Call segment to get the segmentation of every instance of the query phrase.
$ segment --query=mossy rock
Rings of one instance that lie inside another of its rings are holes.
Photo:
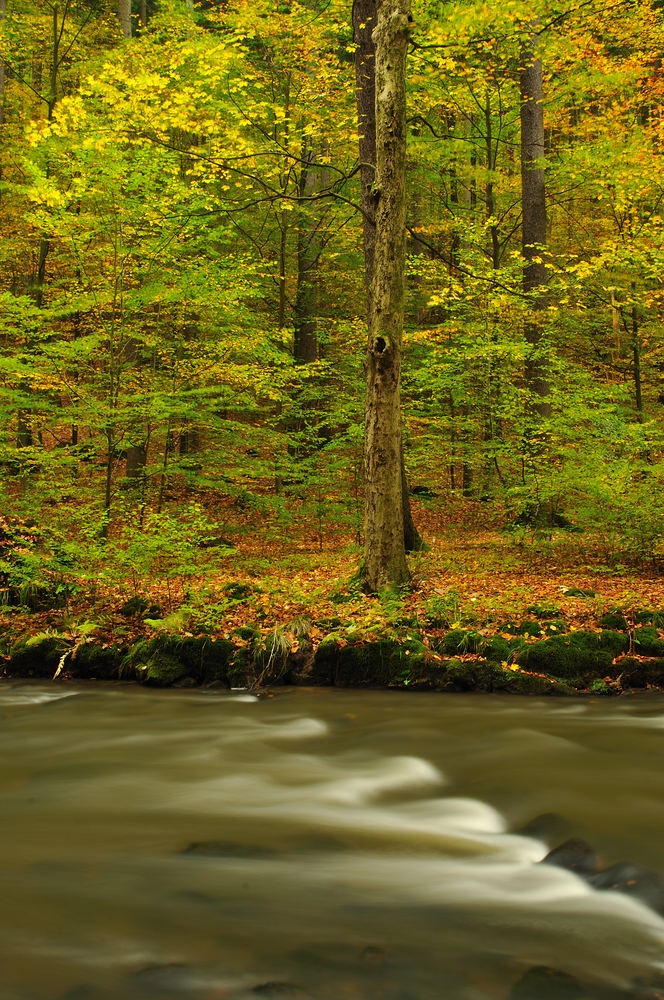
[[[156,652],[149,660],[134,665],[135,677],[139,682],[148,686],[163,687],[172,686],[187,676],[187,669],[181,661],[174,656],[161,652]]]
[[[664,612],[653,610],[642,610],[635,615],[635,620],[636,624],[646,624],[655,626],[657,628],[664,628]]]
[[[517,656],[517,664],[534,673],[549,675],[556,678],[563,678],[581,686],[596,678],[605,676],[610,667],[615,654],[607,645],[612,646],[608,641],[603,645],[599,634],[589,631],[577,631],[564,636],[548,638],[525,647]]]
[[[313,683],[332,684],[343,687],[393,687],[432,684],[431,677],[441,673],[440,663],[420,641],[414,638],[407,638],[402,641],[392,638],[362,641],[358,640],[349,642],[342,636],[330,635],[319,644],[315,654],[310,678]]]
[[[596,591],[589,589],[585,589],[576,587],[572,587],[564,590],[564,597],[591,598],[596,597]]]
[[[261,684],[270,684],[283,683],[287,676],[292,643],[280,629],[275,629],[265,637],[263,642],[253,647],[253,666],[257,673]]]
[[[599,634],[599,646],[602,651],[610,652],[614,658],[625,652],[629,649],[630,641],[629,635],[622,632],[608,629],[604,629]]]
[[[197,683],[226,682],[229,666],[234,650],[233,644],[225,640],[213,640],[206,636],[198,637],[181,636],[168,633],[160,633],[150,638],[139,642],[129,650],[122,663],[121,671],[124,676],[135,676],[139,681],[157,686],[168,686],[190,675]]]
[[[511,646],[507,639],[500,635],[495,635],[483,641],[480,646],[479,652],[486,660],[499,663],[508,661],[513,651]]]
[[[609,696],[617,693],[615,689],[611,687],[602,679],[597,678],[590,683],[588,690],[590,694],[605,696]]]
[[[67,650],[72,648],[71,640],[56,634],[51,635],[40,635],[20,639],[12,645],[10,650],[9,671],[12,675],[24,677],[47,677],[52,678],[57,670],[62,656]]]
[[[502,692],[507,693],[535,695],[567,695],[575,693],[567,686],[551,678],[537,676],[517,670],[503,668],[494,663],[481,660],[469,661],[451,660],[445,665],[444,688],[456,691]]]
[[[144,598],[139,595],[134,595],[125,602],[119,610],[119,613],[125,617],[134,617],[147,612],[150,603]]]
[[[626,631],[628,628],[628,623],[624,615],[620,609],[613,609],[602,615],[597,624],[602,628],[621,631]]]
[[[246,582],[233,582],[224,586],[221,591],[227,599],[239,602],[245,601],[252,597],[255,593],[261,593],[261,590]]]
[[[616,678],[620,678],[620,685],[625,689],[643,689],[650,686],[664,689],[664,659],[658,658],[639,659],[635,657],[625,656],[616,661],[611,667],[607,675]]]
[[[542,627],[538,621],[534,620],[524,620],[518,623],[512,622],[507,622],[499,627],[499,631],[508,635],[539,638],[542,634]]]
[[[538,604],[534,604],[526,608],[526,613],[539,620],[544,621],[554,620],[560,617],[561,613],[560,607],[556,605]]]
[[[91,641],[79,645],[67,661],[66,666],[69,672],[76,678],[110,680],[118,679],[120,675],[122,662],[127,653],[127,649],[116,644],[106,647],[97,642]]]
[[[547,637],[551,635],[561,635],[569,633],[570,629],[567,621],[563,618],[556,618],[547,620],[543,623],[544,633]]]
[[[453,656],[458,654],[473,653],[477,653],[480,649],[485,641],[483,636],[479,633],[475,631],[460,629],[454,629],[441,639],[436,645],[437,651],[444,655],[445,654]]]
[[[634,647],[636,652],[641,655],[648,656],[664,656],[664,643],[659,636],[658,629],[654,626],[644,626],[634,631]]]

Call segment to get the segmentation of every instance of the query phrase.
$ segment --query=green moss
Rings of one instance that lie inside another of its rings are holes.
[[[28,677],[53,677],[58,668],[61,657],[72,646],[71,641],[57,634],[40,634],[35,636],[21,639],[12,645],[10,651],[9,670],[13,675]]]
[[[542,634],[542,627],[538,621],[532,620],[525,620],[519,623],[509,622],[504,624],[499,627],[499,631],[508,635],[528,637],[540,637]]]
[[[659,638],[658,629],[653,626],[645,626],[634,630],[634,644],[635,650],[639,655],[654,656],[664,656],[664,642]]]
[[[658,658],[639,659],[635,657],[625,656],[616,661],[608,672],[608,676],[620,679],[621,686],[626,689],[642,689],[650,686],[659,688],[664,686],[664,659]]]
[[[154,655],[146,662],[135,664],[135,676],[139,682],[149,686],[163,687],[170,686],[188,676],[186,668],[180,660],[166,653],[160,652]]]
[[[556,619],[560,617],[561,613],[560,607],[556,605],[535,604],[526,608],[526,612],[538,620],[545,621]]]
[[[630,641],[629,636],[621,632],[612,630],[605,629],[600,632],[599,637],[599,645],[600,649],[611,653],[613,657],[618,656],[629,649]]]
[[[390,637],[375,640],[346,642],[342,636],[334,634],[325,638],[317,647],[310,677],[313,683],[332,684],[345,687],[377,686],[382,687],[407,686],[428,681],[431,671],[440,673],[440,667],[420,640],[412,637],[401,640]]]
[[[454,629],[445,636],[437,645],[437,650],[442,654],[452,655],[470,653],[477,653],[480,649],[484,641],[484,637],[477,632],[461,629]]]
[[[532,672],[570,680],[578,684],[586,683],[598,676],[604,676],[611,664],[614,654],[601,644],[600,636],[596,633],[588,631],[578,631],[565,636],[549,638],[525,647],[517,656],[518,664]]]
[[[628,624],[624,615],[620,609],[614,609],[602,615],[597,624],[603,628],[614,630],[626,631],[628,628]]]
[[[597,695],[610,695],[614,692],[604,680],[600,679],[594,679],[589,686],[589,692]]]
[[[567,622],[562,618],[554,618],[556,619],[547,620],[544,624],[544,633],[547,637],[551,635],[560,635],[568,633],[570,630]]]
[[[498,692],[535,695],[568,695],[574,693],[570,687],[551,678],[536,676],[516,670],[505,669],[489,662],[481,660],[471,661],[451,660],[445,666],[443,687],[455,691],[465,691]]]
[[[635,615],[635,622],[638,624],[650,624],[658,628],[664,628],[664,613],[654,610],[642,610]]]
[[[488,660],[500,663],[509,660],[513,650],[509,642],[502,636],[496,635],[484,641],[483,641],[479,649],[480,654]]]
[[[226,585],[222,588],[222,592],[227,599],[239,602],[246,601],[256,593],[262,593],[261,589],[256,587],[251,584],[243,582],[233,582]]]
[[[129,650],[122,662],[121,671],[122,676],[133,676],[146,683],[165,686],[188,676],[198,683],[209,683],[226,680],[230,661],[235,647],[226,640],[213,640],[206,636],[198,637],[181,636],[169,633],[160,633],[149,639],[140,641]]]
[[[591,598],[596,596],[596,592],[594,590],[575,587],[565,589],[564,595],[566,597]]]
[[[96,642],[87,642],[77,647],[68,663],[68,667],[71,673],[78,678],[111,680],[120,678],[121,663],[127,651],[116,644],[106,647]]]

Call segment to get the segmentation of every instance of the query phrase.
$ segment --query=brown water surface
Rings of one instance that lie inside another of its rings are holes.
[[[642,904],[619,893],[594,891],[572,873],[537,864],[556,840],[579,835],[589,840],[607,863],[628,860],[663,874],[664,784],[664,697],[572,701],[354,691],[284,689],[271,698],[201,692],[149,691],[133,686],[4,683],[0,688],[0,778],[3,884],[0,924],[0,1000],[243,1000],[250,997],[313,997],[322,1000],[501,1000],[528,967],[543,964],[608,987],[651,973],[664,963],[664,920]],[[542,812],[558,814],[540,841],[514,832]]]

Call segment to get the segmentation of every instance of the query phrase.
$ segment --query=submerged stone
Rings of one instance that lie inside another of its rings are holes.
[[[586,988],[578,980],[566,973],[547,967],[536,967],[528,970],[515,985],[509,995],[508,1000],[589,1000],[589,995]]]
[[[596,853],[587,841],[574,838],[566,841],[548,853],[540,863],[553,865],[574,872],[584,878],[597,872],[599,861]]]
[[[630,863],[616,863],[607,868],[593,874],[588,880],[595,889],[619,891],[634,897],[641,901],[660,914],[664,914],[664,880],[656,873]]]

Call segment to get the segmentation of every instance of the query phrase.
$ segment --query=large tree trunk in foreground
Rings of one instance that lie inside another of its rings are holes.
[[[376,230],[367,358],[367,391],[365,415],[365,459],[366,493],[364,583],[369,591],[402,584],[409,578],[405,554],[402,499],[400,393],[402,341],[404,317],[406,127],[405,68],[409,34],[410,0],[377,0],[377,25],[373,37],[376,44],[376,177],[372,191],[376,206]]]
[[[525,371],[526,382],[535,399],[533,410],[541,417],[550,417],[551,409],[549,401],[550,387],[545,367],[539,354],[538,347],[542,334],[541,316],[547,308],[546,286],[547,282],[546,269],[542,254],[546,239],[546,197],[544,160],[544,110],[542,64],[533,51],[538,38],[535,32],[530,46],[522,52],[522,67],[520,73],[521,109],[521,166],[523,223],[522,242],[524,262],[523,271],[523,289],[531,298],[530,304],[531,314],[526,323],[525,336],[532,348],[531,357],[527,360]]]
[[[377,24],[376,0],[355,0],[353,7],[353,28],[355,45],[356,95],[359,141],[359,149],[366,289],[367,293],[367,317],[371,312],[371,291],[373,279],[376,227],[375,214],[376,202],[372,194],[372,187],[375,179],[376,161],[375,46],[372,34]],[[409,497],[402,444],[400,457],[402,486],[402,511],[404,531],[404,543],[407,552],[420,550],[426,547],[413,520]]]

